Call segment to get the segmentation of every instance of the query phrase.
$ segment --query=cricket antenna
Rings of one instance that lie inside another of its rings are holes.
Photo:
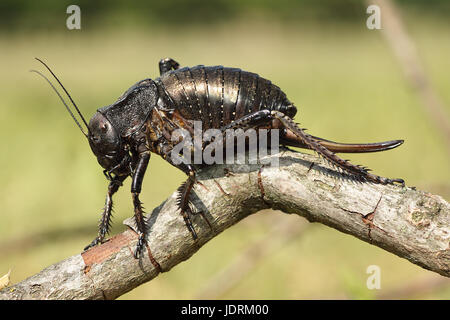
[[[87,137],[89,137],[88,136],[82,128],[80,124],[77,120],[67,104],[66,103],[58,91],[55,87],[50,81],[47,77],[40,72],[35,70],[30,70],[30,72],[32,72],[36,73],[45,79],[56,93],[62,102],[73,119],[77,125],[80,129],[83,134]],[[87,127],[88,129],[89,132],[89,127]]]
[[[49,67],[47,64],[40,59],[38,58],[34,58],[44,65],[56,80],[69,98],[72,104],[81,118],[86,127],[89,133],[89,127],[85,119],[77,106],[70,95],[61,82],[58,78]],[[76,122],[80,128],[83,133],[84,133],[79,123],[75,118],[72,112],[70,111],[68,106],[64,103],[66,107],[72,116],[72,117]],[[57,91],[56,90],[49,80],[45,77],[44,77],[50,84],[57,93]],[[61,100],[63,100],[59,93],[57,94],[60,96]],[[41,76],[43,76],[42,73]]]

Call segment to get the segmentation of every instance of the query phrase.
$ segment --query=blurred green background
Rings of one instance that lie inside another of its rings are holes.
[[[88,119],[98,108],[111,103],[139,79],[158,77],[158,60],[164,57],[172,57],[183,66],[220,64],[255,72],[279,85],[299,109],[296,119],[312,134],[344,142],[373,142],[400,138],[406,140],[404,145],[392,151],[375,154],[350,155],[348,159],[371,168],[378,174],[392,178],[403,177],[409,185],[450,198],[450,171],[448,149],[442,134],[427,115],[417,93],[408,83],[397,60],[381,31],[366,29],[366,3],[358,0],[332,1],[258,1],[254,0],[188,1],[21,1],[3,0],[0,4],[0,126],[1,146],[0,169],[0,276],[12,269],[11,281],[15,283],[66,257],[76,254],[95,237],[107,183],[88,145],[49,86],[29,70],[44,68],[32,58],[39,57],[47,61],[63,82]],[[373,299],[386,297],[403,298],[450,299],[450,287],[444,278],[378,248],[319,224],[309,224],[301,218],[265,211],[250,217],[213,239],[189,260],[121,297],[121,299],[190,299],[198,297],[228,299],[314,299],[318,298]],[[433,86],[450,113],[450,1],[407,1],[396,3]],[[185,178],[183,174],[158,157],[153,155],[144,183],[142,198],[147,210],[157,206],[171,194]],[[128,182],[116,196],[113,235],[126,229],[120,222],[133,214]],[[381,269],[381,290],[369,290],[366,286],[366,267],[377,264]],[[81,7],[81,30],[68,30],[66,9],[72,3]],[[289,240],[274,239],[267,236],[286,237],[285,232],[274,232],[274,225],[299,225],[291,231]],[[280,245],[272,250],[261,251],[256,244],[281,240]],[[230,268],[230,264],[246,260],[247,271]],[[224,273],[232,285],[224,290],[219,284]]]

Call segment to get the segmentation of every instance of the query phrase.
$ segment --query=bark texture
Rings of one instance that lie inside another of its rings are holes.
[[[204,213],[193,216],[193,222],[199,237],[196,241],[192,239],[176,206],[176,192],[148,215],[150,232],[147,253],[139,260],[132,258],[137,239],[132,218],[124,221],[131,228],[111,238],[108,242],[50,266],[39,273],[21,282],[0,291],[0,299],[113,299],[152,279],[190,257],[210,239],[247,216],[265,208],[277,209],[289,214],[296,214],[304,217],[311,222],[319,222],[382,248],[425,268],[450,278],[450,204],[441,197],[407,187],[354,182],[330,168],[320,159],[315,156],[284,150],[279,156],[279,167],[256,165],[216,165],[199,173],[193,200],[195,207]]]

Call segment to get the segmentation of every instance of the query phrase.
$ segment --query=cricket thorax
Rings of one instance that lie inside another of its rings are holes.
[[[173,135],[175,130],[184,130],[189,133],[193,133],[193,125],[190,121],[185,119],[179,114],[178,110],[170,111],[164,111],[154,108],[152,111],[150,116],[142,128],[142,132],[144,132],[146,139],[146,146],[148,150],[165,158],[172,148],[183,140],[182,136]]]

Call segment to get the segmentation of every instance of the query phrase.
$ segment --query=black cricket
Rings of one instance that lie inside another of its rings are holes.
[[[237,69],[220,66],[200,66],[179,68],[179,63],[167,57],[159,62],[160,77],[155,79],[146,79],[138,82],[129,89],[113,104],[98,109],[88,124],[69,94],[59,80],[45,63],[38,59],[49,71],[62,87],[77,111],[87,129],[86,133],[57,90],[47,78],[38,71],[32,70],[45,78],[55,91],[80,129],[87,138],[91,148],[109,181],[105,204],[100,222],[98,235],[84,250],[104,242],[111,224],[112,198],[128,175],[132,178],[131,191],[134,208],[134,215],[139,235],[137,246],[134,253],[135,258],[139,258],[145,245],[148,231],[141,202],[139,198],[143,180],[152,152],[161,156],[167,161],[188,175],[188,180],[178,188],[178,206],[186,225],[195,240],[197,236],[190,218],[193,213],[189,198],[195,183],[198,166],[187,164],[174,164],[169,155],[178,141],[172,141],[172,132],[181,128],[193,133],[193,121],[201,121],[203,130],[215,128],[224,132],[228,129],[280,129],[280,145],[312,149],[337,168],[358,181],[385,184],[404,183],[403,179],[389,179],[370,173],[368,168],[353,164],[339,157],[334,153],[357,153],[382,151],[394,148],[402,144],[404,140],[395,140],[378,143],[360,144],[343,144],[309,135],[292,120],[298,110],[287,98],[285,94],[280,88],[256,74]]]

